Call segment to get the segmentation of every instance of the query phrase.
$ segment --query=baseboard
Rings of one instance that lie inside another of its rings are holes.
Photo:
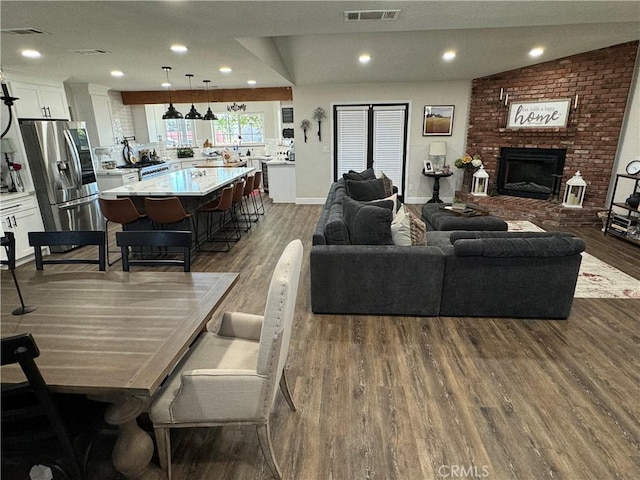
[[[326,197],[324,198],[296,198],[295,201],[296,204],[306,204],[310,205],[317,204],[324,204],[326,201]]]

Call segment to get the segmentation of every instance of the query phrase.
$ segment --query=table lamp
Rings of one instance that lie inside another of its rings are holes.
[[[432,164],[435,171],[441,170],[443,166],[446,159],[447,147],[446,142],[442,141],[435,141],[431,142],[429,150],[429,158],[433,157]]]

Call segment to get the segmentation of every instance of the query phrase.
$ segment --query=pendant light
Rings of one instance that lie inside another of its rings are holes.
[[[165,67],[167,66],[161,68],[166,71],[167,81],[169,92],[169,100],[170,102],[168,110],[163,114],[162,119],[165,120],[178,119],[182,119],[183,115],[175,109],[172,102],[171,93],[171,85],[169,79],[169,72],[171,69],[171,67]]]
[[[203,80],[204,84],[205,83],[207,95],[208,109],[206,113],[202,118],[204,120],[218,120],[217,116],[213,113],[210,107],[208,91],[208,85],[210,82],[210,80]]]
[[[185,76],[189,78],[189,83],[191,95],[191,98],[192,102],[190,111],[186,114],[184,118],[187,119],[194,120],[198,119],[202,119],[202,115],[195,109],[193,102],[193,93],[192,89],[191,78],[195,75],[191,74],[186,74]]]

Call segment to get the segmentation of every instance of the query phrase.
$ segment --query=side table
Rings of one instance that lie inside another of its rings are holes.
[[[434,179],[433,190],[433,194],[431,199],[426,203],[444,203],[439,196],[440,185],[439,183],[441,178],[449,177],[453,175],[453,172],[446,173],[438,172],[425,172],[423,169],[422,175],[426,176]]]

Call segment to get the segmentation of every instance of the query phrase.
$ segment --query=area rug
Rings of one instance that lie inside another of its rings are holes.
[[[640,299],[640,281],[587,253],[583,252],[581,265],[574,298],[607,298]],[[545,230],[528,221],[507,221],[509,231],[543,231]]]

